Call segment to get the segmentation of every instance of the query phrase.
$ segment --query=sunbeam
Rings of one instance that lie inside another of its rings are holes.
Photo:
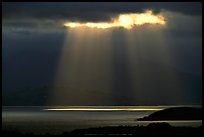
[[[166,97],[170,97],[170,95],[165,94],[161,91],[155,91],[154,87],[159,84],[158,82],[148,88],[144,86],[147,80],[153,80],[155,76],[154,72],[155,68],[151,69],[151,64],[146,64],[146,59],[150,61],[155,60],[155,59],[161,63],[166,63],[167,66],[172,63],[163,34],[162,33],[162,27],[145,26],[141,28],[130,30],[110,29],[104,30],[92,28],[83,28],[67,29],[67,37],[61,55],[52,93],[49,97],[49,103],[59,105],[63,104],[70,105],[79,105],[86,104],[84,105],[105,104],[120,105],[118,104],[134,105],[141,104],[148,101],[149,96],[155,97],[154,94],[160,94],[164,99],[164,103]],[[181,100],[180,96],[177,90],[179,90],[179,82],[175,73],[170,69],[164,72],[167,73],[169,81],[175,81],[168,87],[178,93],[170,92],[176,100]],[[146,44],[144,38],[148,41],[152,41],[151,45]],[[75,101],[80,100],[78,103]],[[154,41],[152,40],[156,40],[156,44]]]
[[[54,87],[52,93],[49,98],[49,103],[55,103],[59,105],[61,104],[74,105],[93,105],[98,102],[101,102],[101,105],[105,103],[106,104],[110,103],[111,99],[111,96],[109,96],[111,89],[112,78],[111,77],[111,67],[112,67],[110,58],[111,54],[111,39],[109,30],[92,30],[84,28],[80,28],[78,29],[69,29],[68,32],[64,47],[62,50],[60,61],[57,72],[56,73],[56,77],[54,83]],[[76,100],[80,100],[77,104]]]
[[[172,67],[175,65],[169,48],[168,43],[163,32],[164,27],[156,26],[151,27],[150,25],[145,27],[141,28],[130,31],[124,31],[127,36],[127,44],[128,60],[130,65],[129,70],[132,88],[133,88],[133,95],[139,104],[143,104],[145,102],[149,102],[157,104],[158,103],[166,103],[167,98],[172,98],[175,100],[183,102],[181,91],[182,92],[180,83],[178,75]],[[158,94],[162,99],[156,100]],[[157,77],[159,81],[153,81]],[[155,102],[152,102],[153,98],[155,98]],[[147,82],[151,80],[151,84]],[[157,87],[161,87],[159,91]]]

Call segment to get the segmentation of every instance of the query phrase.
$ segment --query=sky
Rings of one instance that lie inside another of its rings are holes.
[[[69,105],[73,106],[94,105],[201,105],[202,99],[202,7],[201,3],[185,2],[186,3],[178,2],[105,2],[54,2],[50,3],[46,2],[4,2],[2,6],[2,93],[3,105]],[[81,25],[77,28],[76,24]]]

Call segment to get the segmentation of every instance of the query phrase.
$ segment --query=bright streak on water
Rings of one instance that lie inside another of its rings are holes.
[[[47,108],[49,109],[44,109],[42,110],[46,110],[50,111],[48,110],[61,111],[145,111],[150,110],[148,111],[152,110],[156,110],[154,111],[158,110],[162,110],[163,109],[155,108],[151,108],[153,109],[149,108],[145,109],[146,108],[134,108],[136,109],[132,108],[128,108],[130,109],[126,108],[117,109],[107,108],[108,109],[98,108],[100,109],[95,108],[91,109],[93,108],[88,109],[90,108]]]

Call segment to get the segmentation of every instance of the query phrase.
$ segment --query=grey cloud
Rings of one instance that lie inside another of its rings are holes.
[[[22,18],[31,17],[40,19],[44,18],[49,19],[61,19],[68,20],[66,19],[85,21],[101,21],[110,20],[111,17],[119,13],[134,12],[141,12],[147,9],[153,9],[155,13],[156,12],[158,13],[159,12],[163,9],[171,11],[179,12],[185,14],[195,15],[199,15],[202,14],[202,10],[201,3],[176,3],[146,2],[138,2],[132,3],[128,2],[126,3],[122,2],[108,3],[103,2],[81,3],[35,3],[31,2],[27,3],[26,2],[20,3],[21,2],[17,3],[3,3],[3,19],[6,18],[17,18],[21,17]]]
[[[101,21],[109,21],[112,17],[117,16],[121,13],[142,12],[147,9],[152,9],[156,13],[162,12],[162,10],[173,11],[182,13],[185,15],[202,15],[201,9],[202,11],[201,3],[169,3],[153,2],[155,3],[147,2],[137,2],[133,3],[127,2],[128,3],[120,2],[111,3],[101,2],[93,2],[89,3],[89,2],[74,3],[74,2],[70,3],[64,2],[66,3],[58,3],[56,2],[52,3],[40,2],[42,3],[30,2],[12,2],[10,3],[3,3],[2,18],[3,28],[8,28],[13,30],[15,28],[34,29],[39,28],[37,29],[54,28],[63,28],[63,22],[67,20],[84,22],[87,21],[92,21],[96,22]]]

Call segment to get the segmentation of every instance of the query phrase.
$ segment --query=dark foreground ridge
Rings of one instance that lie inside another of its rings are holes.
[[[167,123],[152,123],[145,127],[146,126],[127,126],[109,127],[93,128],[85,129],[81,129],[75,130],[68,134],[75,135],[140,135],[157,136],[161,136],[159,135],[166,136],[182,135],[195,136],[201,136],[202,130],[202,126],[197,128],[189,127],[173,127],[171,126]]]
[[[135,135],[162,136],[173,136],[177,135],[181,136],[185,135],[186,136],[194,136],[192,137],[198,136],[202,136],[202,126],[196,128],[194,127],[173,127],[171,126],[167,123],[152,123],[147,126],[124,126],[106,127],[93,128],[83,129],[77,129],[71,132],[65,132],[60,135],[66,136],[73,135]],[[3,131],[3,135],[7,135],[11,136],[16,135],[34,135],[33,133],[29,133],[23,134],[17,131]],[[52,135],[48,133],[44,134],[42,135]]]
[[[185,107],[177,107],[173,108],[169,108],[162,110],[156,112],[149,115],[149,116],[137,119],[139,121],[148,121],[165,120],[202,120],[202,110],[201,108]]]

